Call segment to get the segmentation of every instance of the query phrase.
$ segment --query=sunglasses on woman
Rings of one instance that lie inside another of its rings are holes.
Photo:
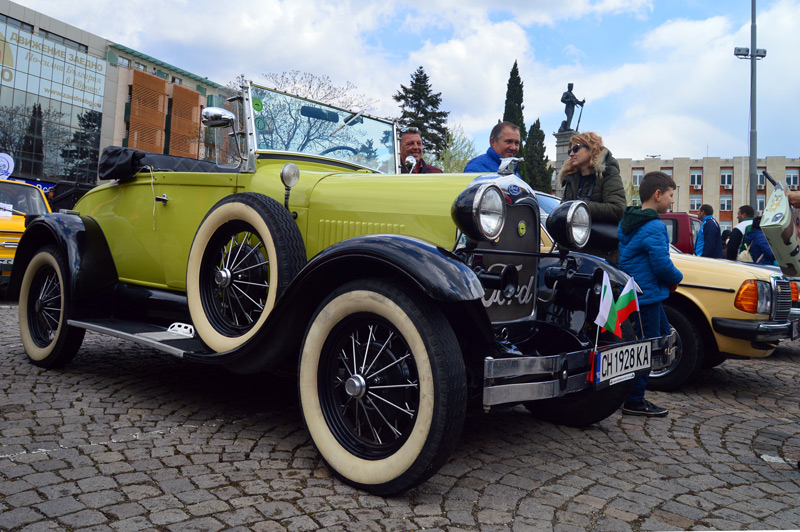
[[[585,145],[581,144],[575,144],[568,150],[568,154],[574,154],[578,152],[581,148],[585,147]]]

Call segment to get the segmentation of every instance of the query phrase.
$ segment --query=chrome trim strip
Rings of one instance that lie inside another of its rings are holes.
[[[719,287],[714,287],[705,285],[701,285],[685,283],[680,283],[678,287],[687,287],[703,289],[718,291],[730,293],[735,293],[736,291],[735,289]]]

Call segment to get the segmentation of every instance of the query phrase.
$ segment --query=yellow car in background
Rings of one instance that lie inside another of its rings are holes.
[[[4,290],[9,281],[18,243],[25,228],[25,219],[27,214],[42,214],[51,212],[49,205],[41,189],[25,183],[2,179],[0,185],[0,290]]]
[[[649,373],[648,388],[663,391],[675,390],[702,369],[714,367],[730,357],[762,358],[771,355],[780,341],[797,338],[800,313],[798,306],[798,281],[783,276],[777,267],[702,257],[683,253],[672,245],[671,259],[684,277],[678,288],[664,304],[668,319],[678,336],[676,355],[670,366]],[[543,220],[561,201],[557,196],[536,192]],[[551,241],[543,225],[541,246],[548,250]]]

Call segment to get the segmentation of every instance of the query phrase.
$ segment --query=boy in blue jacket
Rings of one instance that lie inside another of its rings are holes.
[[[662,304],[677,287],[684,275],[671,262],[668,233],[658,214],[666,213],[674,202],[675,181],[664,172],[649,172],[642,179],[639,188],[642,205],[626,207],[618,229],[620,258],[619,267],[633,277],[644,293],[639,299],[641,324],[644,331],[637,331],[645,338],[669,335],[670,326]],[[665,417],[669,410],[656,406],[643,398],[647,382],[647,374],[635,378],[633,389],[621,409],[624,414]],[[639,323],[635,321],[635,327],[639,330]]]

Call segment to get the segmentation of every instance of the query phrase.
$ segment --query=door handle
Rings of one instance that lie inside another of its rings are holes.
[[[165,206],[169,200],[166,194],[165,193],[160,196],[160,197],[157,196],[154,198],[156,202],[157,201],[162,202]]]

